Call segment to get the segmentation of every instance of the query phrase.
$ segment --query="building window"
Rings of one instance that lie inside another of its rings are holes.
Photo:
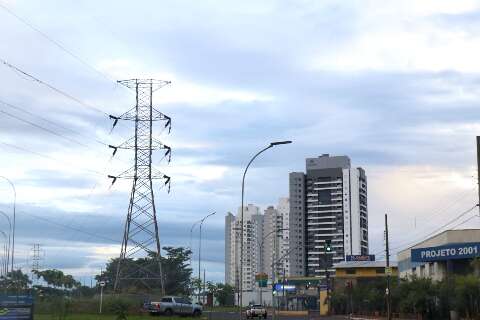
[[[376,268],[376,274],[384,274],[385,273],[385,269],[383,268]]]
[[[356,274],[356,270],[354,269],[346,269],[346,274],[347,274],[351,275]]]

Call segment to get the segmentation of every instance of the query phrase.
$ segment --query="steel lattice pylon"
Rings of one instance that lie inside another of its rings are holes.
[[[170,161],[171,149],[153,137],[153,123],[157,121],[165,122],[164,128],[168,128],[169,133],[171,126],[171,118],[156,110],[152,104],[152,97],[154,91],[170,83],[171,82],[149,79],[133,79],[117,81],[127,87],[136,90],[136,106],[119,117],[109,116],[114,121],[113,128],[121,120],[129,120],[135,122],[135,136],[117,146],[110,145],[114,156],[119,149],[133,149],[135,153],[134,166],[116,176],[108,175],[113,179],[112,184],[118,179],[123,178],[133,180],[120,257],[118,261],[114,289],[121,291],[123,287],[129,286],[142,287],[150,290],[160,287],[163,295],[165,292],[161,261],[161,252],[153,187],[153,180],[158,179],[163,181],[162,186],[167,186],[170,191],[170,177],[152,167],[152,151],[159,149],[164,149],[164,157]]]

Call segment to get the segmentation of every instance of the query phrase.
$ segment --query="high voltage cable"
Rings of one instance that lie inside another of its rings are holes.
[[[68,49],[62,44],[58,41],[52,38],[44,32],[39,29],[32,24],[24,18],[21,17],[17,14],[11,9],[4,5],[5,4],[0,3],[0,8],[1,8],[21,22],[39,34],[44,38],[72,57],[86,67],[106,79],[116,84],[116,81],[109,76],[91,65]]]
[[[26,123],[37,128],[54,135],[70,141],[74,143],[82,146],[87,148],[91,148],[89,146],[69,137],[62,134],[56,132],[52,130],[39,125],[35,123],[17,116],[10,113],[1,109],[0,108],[0,113],[4,114],[19,121]]]
[[[391,250],[395,250],[405,246],[405,243],[407,246],[411,244],[424,241],[444,228],[449,225],[456,221],[470,212],[474,209],[480,205],[478,204],[477,204],[465,211],[464,211],[454,218],[428,234],[419,239],[404,243],[404,244],[391,248]]]
[[[17,120],[28,124],[39,129],[61,138],[68,140],[74,143],[87,148],[90,149],[91,147],[85,144],[67,136],[63,134],[57,132],[51,129],[44,127],[33,122],[22,118],[6,111],[0,109],[0,113],[2,113],[8,116]],[[86,137],[93,140],[96,142],[101,144],[105,146],[108,146],[108,144],[100,140],[88,137]],[[39,156],[48,157],[35,152],[31,152]],[[30,152],[26,150],[27,149],[22,149],[18,147],[14,147],[15,148],[20,149],[23,151]],[[12,148],[13,146],[4,142],[1,142],[1,144],[12,146]],[[0,104],[4,102],[0,100]],[[121,160],[120,160],[121,162],[125,163],[127,163]],[[80,134],[82,133],[77,133]]]
[[[48,155],[43,154],[15,145],[1,141],[0,140],[0,145],[2,145],[28,153],[44,158],[55,161],[59,162],[63,162],[63,163],[71,166],[73,164],[72,163],[55,158]],[[95,170],[82,168],[78,168],[79,170],[89,172],[104,177],[105,175],[106,174]]]
[[[27,215],[39,220],[41,220],[57,226],[63,228],[71,230],[89,235],[96,238],[105,240],[110,241],[117,244],[120,243],[120,240],[117,240],[97,234],[81,229],[67,225],[56,222],[51,220],[44,217],[39,216],[22,211],[19,212],[19,213]]]
[[[13,65],[1,58],[0,57],[0,62],[11,69],[19,73],[40,84],[69,99],[76,102],[77,103],[102,114],[108,116],[110,115],[96,107],[92,106],[73,96],[53,86],[46,82],[45,82],[21,69]]]
[[[109,145],[108,144],[96,138],[90,137],[78,131],[65,126],[59,124],[53,121],[41,116],[31,112],[17,105],[14,105],[10,103],[0,100],[0,104],[2,104],[13,109],[15,109],[34,117],[36,117],[44,121],[64,130],[69,131],[73,133],[94,141],[105,146]]]
[[[462,225],[471,220],[477,217],[480,217],[477,215],[475,215],[473,216],[469,218],[468,218],[460,223],[452,227],[452,229],[454,229],[461,225]]]
[[[440,216],[447,212],[447,210],[453,207],[466,197],[474,189],[469,189],[460,194],[460,196],[449,203],[445,201],[443,206],[435,210],[433,210],[433,213],[428,215],[427,218],[432,219],[433,217]],[[412,233],[411,232],[411,237],[414,237],[421,236],[422,232],[427,231],[426,228],[422,228],[419,230],[414,229]],[[422,217],[423,218],[422,220],[426,219]]]

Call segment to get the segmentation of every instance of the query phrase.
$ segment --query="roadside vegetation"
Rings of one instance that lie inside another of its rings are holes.
[[[112,319],[118,320],[133,319],[144,319],[150,317],[142,308],[145,303],[160,297],[160,284],[153,282],[149,283],[150,287],[148,291],[143,287],[138,287],[138,282],[124,283],[120,292],[113,294],[113,287],[118,259],[112,259],[107,264],[104,272],[96,276],[96,280],[105,282],[103,293],[102,315],[98,315],[100,304],[100,286],[92,287],[84,286],[71,275],[66,274],[60,270],[52,269],[32,271],[32,277],[18,269],[4,277],[0,277],[0,291],[10,294],[33,295],[35,303],[35,319],[55,320]],[[192,270],[190,264],[191,251],[181,247],[163,247],[165,254],[162,258],[162,265],[165,277],[165,287],[167,295],[184,296],[189,297],[199,288],[203,289],[214,298],[220,306],[213,309],[226,308],[233,303],[233,288],[225,284],[208,282],[204,283],[198,279],[192,277]],[[161,317],[162,320],[177,319],[176,317]],[[131,261],[132,265],[138,261]]]
[[[457,311],[461,319],[480,319],[480,278],[474,275],[467,275],[463,276],[456,276],[444,281],[433,281],[429,279],[414,277],[408,280],[391,279],[391,290],[392,312],[397,315],[406,315],[421,316],[421,319],[449,319],[450,310]],[[381,315],[386,315],[386,298],[385,294],[386,280],[381,279],[333,291],[331,303],[336,314]]]

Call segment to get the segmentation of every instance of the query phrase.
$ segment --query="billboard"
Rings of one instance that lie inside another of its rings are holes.
[[[473,258],[479,256],[480,252],[480,242],[475,242],[471,243],[455,243],[441,246],[411,249],[411,262],[430,262],[446,260],[459,259],[464,259]]]
[[[14,296],[2,295],[0,298],[0,320],[28,320],[33,319],[33,298],[30,296]]]
[[[375,261],[375,255],[347,255],[346,257],[346,261]]]

